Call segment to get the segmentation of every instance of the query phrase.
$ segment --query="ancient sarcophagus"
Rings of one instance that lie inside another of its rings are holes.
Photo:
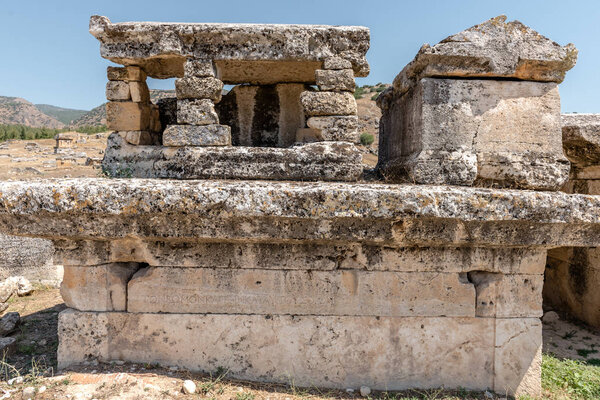
[[[353,96],[355,86],[354,77],[368,76],[369,68],[365,55],[369,47],[369,30],[363,27],[291,25],[130,23],[112,23],[105,17],[93,16],[90,22],[90,31],[101,43],[101,55],[125,67],[108,69],[107,99],[107,125],[118,132],[111,136],[103,166],[108,173],[118,176],[124,171],[135,177],[190,179],[215,177],[227,178],[355,181],[362,176],[361,154],[355,146],[359,139],[356,101]],[[145,81],[147,76],[155,78],[175,78],[176,99],[164,99],[156,105],[150,103]],[[222,95],[224,84],[235,85],[226,95]]]
[[[92,17],[91,32],[102,41],[101,55],[127,66],[109,70],[109,106],[117,132],[111,136],[103,166],[113,172],[126,169],[134,177],[188,179],[99,179],[1,183],[0,192],[0,232],[53,239],[57,260],[66,266],[61,292],[69,309],[60,314],[58,361],[61,368],[94,360],[153,363],[209,372],[221,367],[237,378],[331,388],[368,387],[378,390],[446,387],[535,395],[540,394],[542,292],[547,249],[565,246],[600,246],[600,197],[554,192],[451,186],[445,177],[464,174],[454,163],[445,163],[445,149],[431,145],[429,155],[443,164],[439,186],[358,181],[363,173],[355,142],[355,105],[351,98],[352,77],[366,74],[367,29],[339,27],[129,23],[113,24],[103,17]],[[483,81],[465,89],[465,82],[425,77],[412,89],[410,104],[425,111],[429,99],[447,99],[447,93],[482,92],[496,105],[494,93],[506,94],[494,81]],[[552,132],[557,99],[555,84],[508,81],[517,94],[536,93],[531,120],[544,119]],[[411,143],[387,128],[405,124],[403,113],[384,113],[380,166],[394,169],[393,149]],[[148,104],[143,76],[177,77],[177,97],[152,106]],[[531,72],[525,66],[520,68],[519,76],[554,79],[561,71]],[[499,137],[499,152],[526,151],[526,142],[514,149]],[[222,83],[248,83],[221,95]],[[558,165],[563,165],[551,139],[549,153]],[[445,120],[435,107],[426,111],[432,119]],[[473,107],[483,112],[491,105],[474,100]],[[473,136],[473,122],[468,119],[462,130]],[[402,109],[401,94],[387,94]],[[416,147],[432,134],[415,135]],[[316,142],[290,146],[306,137]],[[486,132],[488,143],[494,142],[493,132]],[[530,147],[539,151],[538,137]],[[306,89],[315,82],[321,90]]]

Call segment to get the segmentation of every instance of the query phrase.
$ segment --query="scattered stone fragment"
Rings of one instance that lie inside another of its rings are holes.
[[[6,314],[0,318],[0,337],[3,337],[15,330],[20,321],[20,316],[18,312],[11,312]]]
[[[16,338],[12,337],[2,337],[4,338],[0,338],[0,359],[5,357],[8,355],[13,354],[16,349]],[[22,380],[19,382],[18,383],[22,383]],[[18,381],[14,381],[15,383]]]
[[[30,400],[34,398],[36,393],[36,391],[34,387],[27,387],[23,389],[22,394],[22,399],[25,400]]]
[[[12,378],[7,381],[8,385],[17,385],[23,383],[24,379],[22,376],[18,376],[14,378]]]
[[[194,394],[196,391],[196,384],[191,380],[185,380],[183,383],[183,392],[186,394]]]
[[[371,394],[371,390],[370,387],[366,386],[361,386],[360,389],[360,393],[362,397],[366,397],[370,395]]]
[[[560,320],[559,314],[554,311],[548,311],[543,315],[542,320],[544,323],[548,323],[551,324],[556,322]]]

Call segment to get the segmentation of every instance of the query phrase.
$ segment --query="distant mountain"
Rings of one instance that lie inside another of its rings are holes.
[[[64,124],[68,125],[73,121],[78,119],[88,112],[87,110],[81,110],[65,108],[55,106],[46,104],[36,104],[35,107],[43,113],[56,119]]]
[[[24,99],[16,97],[10,97],[0,96],[0,124],[22,125],[34,127],[59,129],[65,127],[65,124],[55,118],[44,113],[38,109],[35,105]]]

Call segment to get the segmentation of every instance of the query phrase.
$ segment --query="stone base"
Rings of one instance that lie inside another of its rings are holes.
[[[129,144],[118,135],[112,134],[109,138],[106,152],[103,162],[103,169],[113,177],[160,178],[177,179],[203,179],[208,178],[241,179],[296,180],[353,181],[361,178],[363,173],[362,154],[353,144],[344,142],[330,142],[314,143],[288,148],[244,147],[221,146],[172,148],[159,146],[133,146]]]
[[[81,312],[69,309],[59,315],[59,331],[58,366],[64,368],[92,360],[107,361],[120,360],[139,363],[158,363],[165,366],[177,366],[193,371],[211,372],[221,367],[229,371],[229,377],[267,382],[290,383],[303,387],[350,388],[366,385],[376,390],[402,390],[412,388],[464,388],[478,390],[493,390],[502,394],[528,394],[535,397],[540,393],[541,324],[538,318],[515,319],[428,317],[344,317],[199,314],[167,314],[100,312]]]

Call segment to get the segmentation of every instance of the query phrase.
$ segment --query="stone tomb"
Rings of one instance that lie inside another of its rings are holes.
[[[105,171],[117,177],[125,170],[128,176],[186,179],[218,177],[223,178],[329,180],[354,181],[362,177],[362,156],[354,144],[359,142],[357,108],[353,94],[355,86],[354,77],[368,76],[369,68],[365,56],[369,46],[369,29],[362,27],[293,25],[130,23],[112,23],[105,17],[95,16],[90,19],[90,31],[101,43],[101,56],[125,67],[109,67],[106,94],[108,127],[118,132],[111,136],[103,165]],[[155,106],[150,103],[145,80],[147,76],[155,78],[175,78],[176,99]],[[223,97],[224,84],[236,85]]]
[[[158,122],[176,118],[162,133],[162,146],[137,144],[125,131],[112,135],[104,162],[106,168],[125,169],[134,176],[189,179],[104,179],[4,182],[0,189],[0,232],[52,239],[56,258],[66,266],[61,293],[69,309],[59,314],[59,368],[93,361],[151,363],[209,372],[223,366],[233,378],[343,389],[365,385],[377,390],[444,387],[495,391],[502,395],[540,395],[542,294],[547,250],[559,247],[592,247],[600,245],[600,197],[557,192],[451,186],[445,177],[464,175],[458,164],[443,163],[441,185],[389,184],[381,182],[350,182],[363,174],[352,142],[346,139],[353,120],[349,76],[367,73],[363,56],[368,46],[368,32],[364,28],[146,23],[111,24],[103,17],[92,17],[91,30],[102,42],[101,55],[128,66],[108,72],[117,82],[139,82],[143,74],[157,77],[184,76],[177,87],[178,99],[158,103]],[[554,150],[554,110],[558,103],[555,83],[512,82],[518,98],[533,96],[532,117],[518,120],[530,136],[512,148],[500,129],[485,130],[486,143],[501,142],[497,150],[521,157],[542,152],[534,124],[543,119],[548,126],[547,161],[540,166],[561,168],[563,161]],[[423,77],[405,104],[401,92],[387,93],[400,109],[407,104],[442,122],[448,115],[428,107],[476,90],[465,82]],[[388,128],[402,126],[404,114],[384,113],[384,145],[379,161],[383,169],[398,167],[390,158],[394,148],[422,146],[434,136],[426,129],[411,138]],[[506,90],[495,81],[480,81],[476,87],[490,96],[473,96],[454,108],[473,107],[478,118],[505,100]],[[519,67],[519,76],[561,80],[565,64],[538,61]],[[300,106],[309,117],[296,135],[311,136],[309,129],[320,130],[320,141],[289,147]],[[123,121],[139,121],[147,103],[130,101],[132,87],[123,87]],[[548,51],[504,37],[514,51],[552,56]],[[219,94],[220,82],[243,80],[249,85],[235,87],[226,97]],[[199,145],[205,140],[220,140],[226,130],[234,145]],[[533,36],[528,29],[509,29],[500,20],[503,34]],[[431,160],[445,160],[443,147],[430,145]],[[192,180],[188,178],[213,176],[247,178],[235,180]],[[477,126],[471,117],[462,120],[466,136]],[[497,129],[504,120],[496,114],[485,126]],[[319,91],[304,90],[314,80],[322,87]],[[189,141],[180,146],[164,145],[177,138]],[[290,180],[338,180],[334,182],[294,182]],[[508,69],[513,64],[482,63]],[[213,107],[219,96],[225,108]],[[273,74],[263,74],[267,65],[273,68]],[[321,112],[326,107],[335,118]]]

